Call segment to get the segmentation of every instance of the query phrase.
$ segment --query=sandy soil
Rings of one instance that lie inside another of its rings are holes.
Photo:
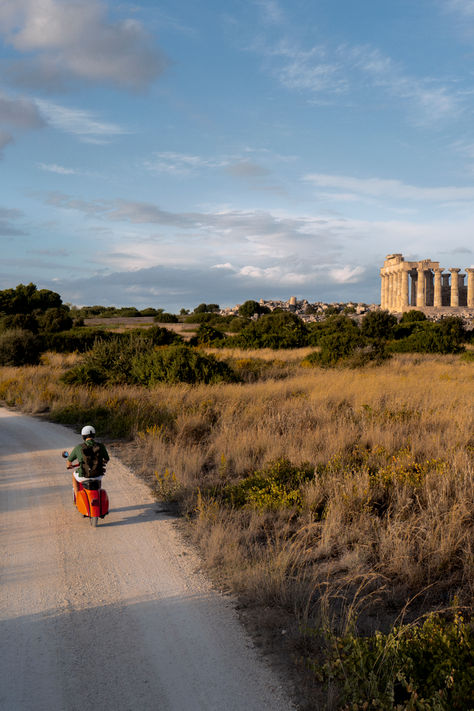
[[[294,708],[273,671],[265,663],[237,620],[233,601],[215,592],[199,570],[199,561],[180,536],[176,523],[152,498],[145,484],[134,477],[124,465],[112,457],[104,483],[111,499],[111,513],[94,530],[72,504],[72,486],[59,452],[76,444],[79,438],[64,427],[0,409],[0,465],[3,590],[0,623],[1,682],[0,709],[7,711],[76,711],[95,708],[105,711],[287,711]]]

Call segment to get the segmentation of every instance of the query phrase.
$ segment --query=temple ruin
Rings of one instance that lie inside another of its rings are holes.
[[[400,313],[415,308],[424,311],[444,310],[448,313],[456,312],[462,309],[474,310],[474,268],[466,268],[467,277],[467,286],[464,282],[466,274],[460,274],[461,269],[457,268],[444,269],[439,267],[439,262],[434,262],[428,259],[415,262],[405,261],[402,254],[392,254],[387,256],[380,271],[381,279],[381,308],[391,312]]]

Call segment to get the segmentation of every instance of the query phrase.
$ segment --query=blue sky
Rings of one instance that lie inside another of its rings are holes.
[[[250,298],[287,298],[292,295],[310,300],[379,302],[379,269],[387,253],[401,252],[409,259],[431,258],[447,268],[474,266],[474,0],[269,0],[100,2],[96,0],[4,0],[0,5],[0,201],[0,289],[30,282],[59,292],[67,303],[154,306],[174,311],[206,301],[230,306]]]

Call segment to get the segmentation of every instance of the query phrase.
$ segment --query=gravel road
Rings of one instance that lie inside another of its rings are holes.
[[[198,570],[199,561],[181,538],[174,522],[154,501],[145,485],[117,460],[112,457],[104,483],[111,499],[111,513],[94,530],[73,506],[71,478],[59,453],[80,441],[69,429],[0,408],[0,449],[2,592],[0,616],[1,689],[0,704],[1,711],[90,711],[288,711],[294,708],[277,678],[261,658],[238,622],[231,600],[216,593]]]

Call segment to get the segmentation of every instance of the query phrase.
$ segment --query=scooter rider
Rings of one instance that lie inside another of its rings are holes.
[[[100,455],[104,463],[108,462],[110,458],[104,443],[96,442],[94,438],[96,432],[93,426],[87,425],[82,428],[81,433],[84,443],[82,444],[78,444],[72,451],[67,458],[67,469],[76,469],[73,474],[73,488],[75,496],[79,490],[78,482],[79,482],[85,478],[82,465],[84,460],[84,447],[91,447],[97,444],[100,448]],[[77,460],[78,464],[73,464]]]

